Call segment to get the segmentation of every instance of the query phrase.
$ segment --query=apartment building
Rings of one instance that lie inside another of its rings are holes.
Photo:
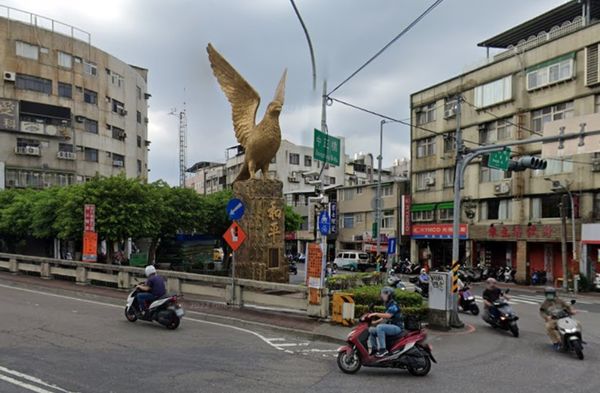
[[[399,238],[397,253],[401,256],[408,256],[408,249],[410,240],[408,236],[402,236],[403,232],[402,197],[410,192],[410,188],[408,178],[382,181],[381,189],[382,211],[380,227],[380,248],[377,250],[377,238],[373,236],[373,227],[376,220],[375,206],[376,207],[377,184],[373,183],[347,186],[337,188],[337,215],[338,221],[337,225],[336,250],[361,250],[372,254],[381,253],[387,253],[389,238]]]
[[[81,182],[97,175],[108,176],[124,173],[128,177],[146,178],[148,170],[147,100],[150,96],[147,92],[148,70],[128,64],[91,45],[90,34],[74,27],[36,15],[1,6],[6,17],[0,18],[0,56],[3,76],[0,80],[0,189],[29,187],[38,188]]]
[[[186,170],[190,175],[186,177],[185,188],[191,188],[200,194],[205,195],[210,194],[224,190],[226,187],[226,174],[225,163],[201,161]]]
[[[461,123],[465,145],[469,147],[540,136],[551,123],[563,119],[577,120],[581,115],[600,114],[600,88],[598,53],[600,41],[600,2],[596,0],[578,1],[573,0],[480,43],[487,51],[488,57],[480,66],[450,79],[411,94],[412,200],[411,257],[434,266],[450,264],[452,230],[456,116],[456,95],[463,96]],[[567,234],[570,255],[571,225],[575,225],[576,241],[581,241],[581,226],[600,221],[600,157],[598,153],[561,156],[557,154],[542,157],[548,160],[548,168],[543,171],[506,172],[488,168],[480,161],[475,161],[466,169],[460,216],[461,256],[469,263],[486,263],[498,266],[508,265],[517,269],[517,278],[524,282],[534,270],[545,270],[552,278],[562,277],[560,240],[561,236],[559,205],[562,195],[552,190],[550,179],[567,185],[574,195],[576,223],[568,221]],[[599,255],[591,239],[587,239],[589,244],[579,252],[581,266],[573,262],[571,269],[579,268],[587,275],[598,268],[596,257],[592,262],[591,255]],[[542,145],[538,143],[512,148],[512,156],[541,155]]]

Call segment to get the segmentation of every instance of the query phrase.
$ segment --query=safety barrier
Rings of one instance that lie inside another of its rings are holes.
[[[195,295],[207,300],[218,301],[237,306],[251,305],[276,308],[293,311],[306,311],[308,302],[306,287],[288,284],[266,282],[235,278],[233,288],[231,277],[214,276],[166,270],[159,270],[159,274],[167,279],[167,292],[174,292],[186,295]],[[8,271],[14,274],[23,273],[39,275],[42,279],[68,279],[80,285],[87,285],[94,282],[111,285],[121,289],[129,289],[138,282],[144,280],[144,268],[104,264],[11,254],[0,253],[0,270]]]

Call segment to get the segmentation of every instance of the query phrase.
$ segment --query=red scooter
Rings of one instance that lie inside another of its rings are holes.
[[[369,354],[368,348],[369,328],[371,324],[370,314],[365,314],[360,318],[358,326],[350,332],[347,338],[347,344],[338,349],[337,363],[342,372],[349,374],[353,374],[359,371],[361,366],[370,367],[392,368],[407,369],[413,376],[424,376],[428,374],[431,368],[431,361],[437,363],[432,354],[431,346],[424,342],[427,336],[426,331],[419,326],[417,330],[405,330],[401,335],[393,336],[386,336],[386,344],[389,354],[381,358]]]

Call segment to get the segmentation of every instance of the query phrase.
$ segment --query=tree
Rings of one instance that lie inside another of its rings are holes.
[[[205,202],[204,209],[206,216],[206,222],[207,226],[205,232],[207,235],[211,235],[215,237],[220,238],[227,229],[231,223],[227,215],[226,208],[228,202],[233,196],[232,190],[224,190],[219,192],[207,195],[203,197]]]
[[[284,211],[285,223],[285,232],[293,232],[298,230],[301,228],[303,221],[303,217],[299,214],[294,211],[292,207],[285,205]]]

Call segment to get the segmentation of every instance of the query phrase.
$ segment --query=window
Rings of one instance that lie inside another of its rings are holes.
[[[535,132],[542,132],[544,124],[551,121],[565,119],[570,118],[574,116],[573,101],[568,101],[566,102],[549,106],[536,110],[532,111],[532,130]]]
[[[394,227],[394,211],[392,210],[385,210],[383,212],[381,224],[381,228],[384,229],[393,229]]]
[[[60,97],[67,98],[72,98],[72,85],[67,83],[59,82],[58,83],[58,94]]]
[[[342,227],[345,228],[349,229],[354,227],[354,214],[352,213],[344,213],[342,216]]]
[[[595,96],[595,113],[600,113],[600,94],[599,94]]]
[[[600,220],[600,193],[596,193],[594,194],[593,207],[593,215],[596,220]]]
[[[454,97],[449,97],[445,98],[444,107],[444,118],[447,119],[454,117],[455,117],[456,113],[457,96],[452,96]]]
[[[85,147],[84,150],[84,160],[87,161],[94,162],[98,162],[98,150],[96,149]]]
[[[84,102],[96,105],[97,103],[97,93],[91,90],[85,89],[84,90],[83,94],[84,96]]]
[[[512,129],[513,125],[510,119],[502,119],[492,122],[486,123],[480,126],[479,137],[481,144],[493,144],[497,141],[503,140],[512,139]]]
[[[85,61],[83,63],[84,69],[84,73],[92,76],[96,76],[97,74],[97,67],[95,64]]]
[[[497,104],[512,99],[512,76],[510,75],[505,77],[476,87],[474,92],[475,94],[475,105],[480,108],[481,108]]]
[[[542,197],[532,198],[531,201],[531,209],[530,213],[531,219],[556,218],[560,218],[560,209],[559,207],[562,201],[562,194],[550,194]],[[566,203],[566,216],[571,218],[570,207],[570,203]]]
[[[452,168],[444,168],[444,172],[443,177],[444,175],[443,186],[446,187],[452,187],[454,186],[455,168],[451,167]]]
[[[431,137],[429,138],[421,139],[416,141],[417,157],[418,158],[435,155],[435,137]]]
[[[140,148],[142,147],[142,140],[141,136],[138,135],[137,138],[137,147]]]
[[[342,193],[342,200],[347,201],[353,200],[354,196],[354,189],[350,188],[348,188],[341,191]]]
[[[63,52],[59,51],[58,54],[58,65],[61,67],[68,68],[72,68],[72,57],[70,54]]]
[[[141,175],[142,171],[142,162],[141,160],[137,160],[137,171],[138,175]]]
[[[113,71],[107,69],[107,73],[109,74],[109,81],[114,85],[118,87],[122,87],[124,83],[124,77],[119,74]]]
[[[332,176],[329,176],[329,179],[328,184],[331,185],[335,185],[336,181],[336,178]]]
[[[63,152],[74,152],[74,146],[71,144],[63,143],[59,143],[59,146],[58,151]]]
[[[436,107],[435,106],[435,102],[423,106],[419,108],[417,108],[416,112],[417,124],[419,125],[428,123],[436,120],[435,111]]]
[[[39,46],[29,44],[21,41],[16,41],[16,55],[22,57],[34,60],[38,60],[39,56]]]
[[[489,200],[482,202],[480,208],[481,220],[510,220],[512,216],[512,200],[504,199],[502,200],[498,199],[493,200]]]
[[[113,153],[112,156],[112,163],[113,167],[124,167],[125,165],[125,157],[122,155],[117,154]]]
[[[494,182],[502,180],[510,177],[510,173],[498,169],[490,168],[480,165],[480,183],[489,182]]]
[[[387,186],[383,186],[381,189],[381,194],[383,197],[392,196],[393,194],[393,187],[389,185]]]
[[[444,153],[452,152],[455,151],[456,142],[455,137],[455,132],[451,132],[443,135],[443,149]]]
[[[439,220],[442,221],[452,221],[453,219],[454,208],[447,208],[445,209],[440,209],[438,210]]]
[[[355,213],[354,218],[354,222],[358,224],[359,223],[363,223],[364,221],[364,213]]]
[[[126,135],[124,130],[120,128],[113,126],[111,127],[112,133],[112,138],[115,139],[123,141],[125,139]]]
[[[428,171],[426,172],[421,172],[416,174],[416,189],[419,190],[424,190],[428,189],[429,186],[433,186],[435,183],[435,171]]]
[[[52,92],[52,80],[21,74],[17,74],[16,79],[16,88],[19,89],[34,91],[50,95]]]
[[[575,53],[571,53],[554,59],[530,68],[526,70],[527,90],[532,90],[559,82],[574,78],[574,59]]]
[[[142,122],[142,116],[140,111],[136,111],[136,120],[138,124],[141,124]]]
[[[289,163],[292,165],[299,165],[300,160],[299,157],[300,157],[299,154],[294,153],[290,153],[289,156]]]
[[[124,112],[124,104],[121,102],[117,100],[113,99],[111,99],[111,104],[112,102],[111,109],[112,111],[120,114]]]
[[[434,219],[434,213],[433,209],[428,211],[420,211],[412,212],[411,215],[411,220],[414,222],[422,222],[433,221]]]
[[[94,120],[85,118],[87,119],[84,119],[84,127],[86,132],[95,133],[93,134],[98,134],[98,122]]]
[[[357,187],[356,190],[356,194],[362,194],[363,192],[363,187]]]
[[[313,166],[312,165],[312,157],[309,155],[305,155],[304,158],[304,166],[309,167]]]
[[[139,100],[143,99],[142,98],[142,90],[140,86],[136,86],[137,98]]]

